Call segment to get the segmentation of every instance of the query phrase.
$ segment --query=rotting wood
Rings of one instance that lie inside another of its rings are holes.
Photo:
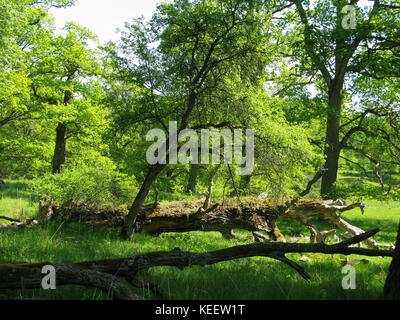
[[[37,225],[39,223],[34,219],[30,219],[23,222],[14,222],[11,224],[0,223],[0,229],[13,228],[20,228]],[[18,220],[10,219],[5,219],[5,217],[1,217],[1,219],[3,219],[11,221],[16,221]]]
[[[68,285],[79,285],[102,290],[104,292],[113,296],[115,300],[143,300],[130,290],[120,282],[118,278],[111,274],[92,269],[85,269],[80,267],[46,263],[38,264],[0,264],[0,290],[20,289],[22,285],[23,289],[33,289],[42,288],[42,280],[44,276],[42,273],[42,268],[47,265],[51,265],[55,268],[56,274],[56,282],[57,286]]]
[[[324,242],[329,237],[336,233],[336,229],[319,231],[310,219],[314,217],[330,222],[334,227],[354,235],[362,234],[364,230],[352,225],[342,218],[342,213],[359,207],[364,214],[365,204],[361,202],[348,205],[343,200],[327,201],[317,199],[307,199],[292,201],[277,201],[273,199],[244,198],[239,201],[238,199],[226,199],[223,204],[213,203],[205,211],[203,201],[183,201],[164,203],[157,203],[143,206],[136,218],[134,232],[143,232],[153,235],[157,235],[167,232],[212,231],[220,232],[226,238],[234,237],[233,229],[240,229],[250,231],[259,240],[262,231],[266,232],[270,240],[285,242],[285,238],[278,227],[279,218],[285,218],[294,220],[305,226],[311,233],[310,242]],[[82,205],[61,208],[47,199],[47,202],[41,202],[42,216],[61,217],[68,220],[79,221],[91,224],[100,224],[118,227],[123,225],[127,210],[123,208],[95,210]],[[366,239],[365,244],[370,248],[375,248],[385,247],[393,249],[393,244],[380,244],[373,239]]]

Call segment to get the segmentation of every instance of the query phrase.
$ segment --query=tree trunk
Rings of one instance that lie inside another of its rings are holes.
[[[341,111],[343,95],[343,82],[335,80],[337,81],[333,81],[329,93],[329,100],[327,116],[327,124],[326,141],[325,154],[326,158],[325,167],[326,171],[322,178],[321,191],[321,195],[323,196],[327,194],[337,180],[339,158],[341,149],[339,138],[340,128]]]
[[[251,175],[247,175],[245,176],[241,176],[240,181],[239,189],[241,193],[241,195],[246,195],[250,194],[251,190],[250,189],[250,185],[252,176]]]
[[[68,130],[67,126],[63,123],[59,123],[56,132],[56,143],[53,158],[52,164],[52,168],[53,174],[57,174],[61,172],[61,166],[65,163],[66,155],[66,147]],[[66,89],[64,96],[64,105],[72,104],[73,97],[73,93]],[[71,82],[73,81],[73,77],[69,77],[67,81]]]
[[[265,231],[272,240],[286,241],[284,237],[277,226],[276,221],[279,217],[279,209],[272,207],[261,205],[262,201],[251,203],[245,206],[241,206],[236,199],[225,200],[225,205],[213,204],[208,208],[204,209],[202,201],[192,202],[188,201],[184,201],[172,203],[163,203],[156,206],[151,205],[143,208],[137,218],[135,229],[136,232],[143,232],[154,235],[158,235],[167,232],[213,231],[220,232],[225,238],[232,238],[232,229],[240,229],[252,232]]]
[[[0,217],[0,219],[8,220],[14,222],[11,224],[5,224],[0,222],[0,229],[11,228],[22,228],[37,225],[38,223],[36,220],[32,219],[27,220],[23,222],[17,221],[19,220],[12,219],[5,217]]]
[[[99,289],[108,294],[112,294],[115,300],[144,300],[132,292],[123,284],[120,281],[115,275],[118,271],[112,274],[91,269],[82,268],[77,265],[70,266],[54,264],[52,267],[54,267],[57,286],[70,285],[76,285],[89,287]],[[42,288],[42,282],[45,275],[41,273],[44,267],[51,264],[47,263],[40,263],[38,264],[0,264],[0,290],[21,289],[19,288],[29,289]]]
[[[398,233],[396,246],[392,262],[389,270],[389,274],[386,281],[384,288],[384,300],[400,300],[400,225]]]
[[[157,164],[151,167],[145,179],[139,192],[136,197],[132,206],[129,211],[129,213],[125,220],[124,226],[122,230],[122,236],[126,241],[133,235],[137,216],[154,182],[158,176],[163,170],[167,165],[165,164]],[[190,116],[195,106],[196,102],[196,95],[194,92],[190,92],[188,98],[188,104],[187,109],[182,117],[180,130],[184,130],[188,127]],[[167,139],[167,151],[169,148],[169,144]]]
[[[149,171],[142,185],[140,190],[135,199],[134,202],[129,211],[129,213],[125,220],[124,226],[122,230],[122,235],[125,240],[129,239],[132,235],[134,231],[137,216],[142,207],[143,204],[154,182],[158,176],[166,166],[165,164],[155,164]]]
[[[52,166],[53,174],[57,174],[61,172],[61,168],[64,163],[65,163],[66,155],[66,150],[67,134],[68,130],[66,126],[62,123],[59,123],[57,128],[56,131],[56,143],[53,157]]]
[[[186,192],[189,193],[195,194],[196,192],[196,187],[197,179],[199,168],[199,164],[191,164],[188,184]]]

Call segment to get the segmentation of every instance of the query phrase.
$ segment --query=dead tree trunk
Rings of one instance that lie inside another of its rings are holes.
[[[329,221],[334,226],[351,234],[356,235],[364,233],[365,231],[357,227],[350,224],[341,217],[342,213],[356,208],[360,208],[362,213],[364,213],[364,208],[367,206],[363,203],[356,203],[348,205],[342,200],[333,201],[313,200],[304,200],[296,203],[288,208],[281,216],[283,218],[289,218],[298,221],[309,229],[311,233],[311,241],[323,242],[327,235],[332,234],[331,232],[323,233],[319,232],[315,226],[310,221],[309,217],[317,217],[323,220]],[[372,239],[366,239],[365,244],[370,248],[387,247],[393,250],[393,245],[380,244]]]
[[[42,270],[44,266],[49,265],[55,268],[56,282],[56,286],[71,285],[79,285],[99,289],[108,294],[112,294],[115,300],[142,300],[121,283],[117,277],[109,273],[106,273],[95,270],[86,269],[75,266],[70,266],[45,263],[39,264],[12,264],[0,265],[0,290],[15,289],[21,288],[30,289],[42,288],[42,280],[44,276]]]
[[[179,202],[143,207],[136,221],[136,232],[145,232],[156,235],[166,232],[211,231],[219,231],[226,237],[232,237],[232,229],[241,229],[249,231],[257,236],[259,231],[265,231],[271,239],[285,242],[285,238],[277,226],[278,218],[288,218],[299,222],[311,231],[311,242],[324,242],[327,237],[335,234],[337,230],[319,231],[310,220],[311,216],[328,221],[334,226],[353,235],[364,234],[364,230],[350,224],[341,217],[342,213],[359,207],[363,212],[365,203],[355,203],[348,206],[344,201],[300,200],[293,204],[284,203],[275,204],[269,200],[247,198],[244,202],[236,199],[227,199],[223,205],[216,204],[206,207],[202,206],[201,202]],[[365,243],[367,247],[376,249],[382,247],[393,249],[393,244],[380,244],[372,239],[366,239]]]
[[[136,220],[135,232],[145,232],[153,235],[157,235],[167,232],[211,231],[216,231],[221,233],[224,237],[231,238],[233,229],[243,229],[251,232],[264,231],[274,240],[278,240],[285,241],[284,237],[277,226],[276,221],[279,217],[279,209],[267,206],[260,201],[241,206],[237,203],[237,199],[228,201],[222,206],[218,204],[211,205],[209,208],[205,209],[201,201],[195,202],[187,202],[163,203],[156,206],[152,205],[142,208]]]
[[[14,222],[11,224],[5,224],[0,222],[0,229],[11,228],[20,228],[37,225],[38,223],[36,220],[32,219],[27,220],[23,222],[5,217],[0,217],[0,219],[8,220]]]
[[[241,200],[237,199],[225,199],[223,204],[210,204],[207,198],[204,204],[202,201],[185,201],[165,203],[156,203],[145,206],[136,205],[137,215],[132,222],[133,232],[144,232],[155,235],[167,232],[212,231],[222,232],[223,237],[233,238],[233,229],[242,229],[251,232],[258,240],[263,238],[258,231],[265,231],[271,240],[286,242],[285,238],[277,226],[278,219],[283,218],[295,220],[305,226],[311,233],[310,242],[324,242],[327,237],[336,233],[336,229],[321,232],[310,220],[314,217],[330,222],[333,226],[353,235],[363,234],[364,230],[352,225],[342,218],[342,213],[359,207],[363,213],[365,207],[365,203],[355,203],[348,206],[343,200],[328,201],[308,199],[289,202],[276,202],[272,199],[246,198]],[[113,227],[126,226],[127,220],[126,211],[120,208],[113,210],[100,210],[92,209],[82,205],[61,208],[49,198],[40,202],[40,217],[44,219],[60,217],[67,220],[71,220],[94,224],[105,224]],[[393,244],[380,244],[372,239],[366,239],[365,243],[367,247],[376,249],[380,247],[394,249]]]

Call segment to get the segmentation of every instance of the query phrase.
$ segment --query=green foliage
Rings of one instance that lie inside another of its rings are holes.
[[[72,23],[66,24],[63,35],[57,35],[52,18],[46,11],[52,6],[62,7],[72,5],[72,0],[24,0],[11,2],[0,0],[0,48],[1,58],[0,85],[0,177],[27,177],[42,176],[40,184],[62,201],[97,202],[96,198],[89,189],[98,183],[105,190],[109,190],[112,178],[125,174],[137,181],[143,181],[149,168],[144,156],[150,143],[145,140],[146,133],[153,128],[166,129],[169,121],[182,121],[187,109],[189,95],[195,93],[196,99],[186,127],[218,129],[229,128],[253,129],[256,134],[255,174],[247,180],[235,175],[236,166],[222,166],[214,180],[214,197],[223,197],[231,193],[235,185],[248,194],[257,194],[271,188],[273,196],[298,193],[322,166],[326,131],[327,87],[320,69],[324,65],[333,72],[334,57],[340,53],[350,54],[352,49],[349,45],[357,34],[373,35],[374,30],[380,30],[387,39],[394,40],[398,32],[398,19],[383,12],[383,8],[362,8],[357,5],[357,29],[343,31],[336,17],[346,1],[303,1],[302,5],[309,18],[308,28],[301,20],[301,9],[294,2],[291,10],[279,10],[282,2],[178,0],[161,4],[150,21],[139,19],[127,24],[118,44],[111,44],[101,51],[93,48],[96,38],[89,30]],[[386,184],[398,180],[399,123],[398,112],[398,81],[383,77],[398,69],[396,48],[386,48],[382,39],[377,38],[372,51],[367,53],[362,43],[354,53],[344,96],[342,125],[339,137],[354,149],[344,149],[341,154],[358,174],[363,171],[372,176],[378,168]],[[185,198],[189,173],[189,165],[171,165],[155,180],[149,199],[157,189],[162,200]],[[59,122],[68,128],[65,169],[59,177],[46,177],[50,171],[55,148],[55,131]],[[344,197],[360,194],[369,197],[383,197],[380,188],[351,184],[347,186],[338,185],[330,195]],[[198,172],[197,193],[207,191],[212,166],[203,166]],[[109,167],[100,160],[100,169],[108,173],[104,177],[94,172],[98,155],[113,160]],[[99,203],[126,202],[99,192]],[[366,107],[376,110],[379,106],[380,113],[370,114],[358,122]],[[379,77],[374,79],[358,71],[358,66]],[[70,104],[64,102],[67,90],[74,96]],[[79,173],[88,177],[88,186],[79,180]],[[275,8],[281,19],[270,19]],[[317,57],[310,56],[309,48],[314,48]],[[388,196],[396,198],[397,189]],[[351,102],[360,98],[360,106]],[[309,34],[311,43],[304,41]]]
[[[326,196],[327,199],[354,199],[361,200],[365,199],[385,201],[393,200],[396,201],[400,200],[400,189],[398,188],[393,189],[387,196],[380,187],[375,184],[356,182],[352,183],[336,183],[330,191]]]
[[[106,126],[107,109],[102,103],[102,88],[95,76],[101,73],[96,50],[89,47],[96,41],[96,36],[85,28],[70,22],[64,27],[64,35],[57,35],[52,19],[44,14],[34,25],[24,28],[24,35],[14,45],[9,61],[5,61],[4,71],[0,72],[0,172],[3,177],[24,177],[28,178],[51,171],[51,164],[54,153],[56,126],[62,122],[67,128],[67,134],[65,138],[68,142],[66,157],[68,161],[83,157],[90,150],[104,153],[104,146],[101,142],[102,132]],[[52,1],[53,5],[61,6],[68,5],[71,1]],[[73,96],[71,103],[65,101],[67,92]],[[48,6],[51,1],[42,1],[40,5]],[[31,9],[27,9],[23,12],[28,16]],[[15,31],[13,37],[20,37]]]
[[[46,175],[30,181],[30,185],[36,195],[40,197],[47,195],[51,197],[58,203],[62,205],[77,204],[84,204],[94,207],[101,207],[116,206],[130,203],[133,194],[135,194],[136,188],[134,179],[118,172],[115,166],[108,158],[98,158],[97,160],[87,161],[86,163],[81,161],[73,165],[64,168],[60,174],[54,175]]]
[[[236,188],[242,196],[258,194],[270,189],[272,197],[298,193],[322,166],[324,151],[331,142],[326,127],[333,101],[344,98],[337,110],[336,132],[342,172],[348,169],[358,178],[362,175],[375,182],[354,182],[351,176],[346,183],[337,183],[325,197],[358,200],[376,199],[386,201],[388,208],[382,213],[383,203],[376,204],[368,219],[352,212],[345,214],[364,230],[382,226],[382,241],[393,242],[397,228],[400,188],[393,188],[386,196],[377,182],[394,185],[399,183],[400,146],[399,17],[395,14],[400,1],[393,0],[390,6],[379,3],[364,5],[355,1],[357,26],[351,30],[342,29],[340,10],[349,2],[345,0],[290,1],[261,1],[223,0],[178,0],[162,2],[150,21],[138,19],[126,24],[119,43],[109,45],[101,51],[93,47],[97,37],[87,29],[72,23],[66,24],[63,35],[58,35],[48,8],[71,6],[75,0],[0,0],[0,178],[15,177],[35,178],[28,183],[32,193],[27,191],[25,181],[8,181],[0,191],[0,214],[20,219],[36,216],[38,199],[48,195],[61,205],[82,204],[92,207],[107,207],[131,204],[150,168],[144,156],[150,144],[145,138],[150,129],[159,128],[167,131],[169,121],[177,121],[180,129],[253,129],[255,133],[255,169],[252,176],[236,176],[237,165],[200,165],[195,194],[187,194],[190,165],[168,165],[153,183],[146,201],[151,202],[158,196],[158,201],[197,200],[201,192],[207,192],[213,176],[213,200],[229,197]],[[151,270],[152,276],[168,294],[167,298],[248,298],[376,298],[380,292],[388,264],[377,258],[357,274],[360,284],[355,292],[344,292],[340,287],[340,260],[309,263],[310,271],[315,277],[310,284],[287,272],[282,272],[280,263],[255,258],[184,271],[161,268]],[[136,233],[132,242],[123,242],[114,230],[100,229],[78,224],[57,225],[57,220],[30,230],[4,230],[6,237],[0,237],[1,261],[43,261],[43,252],[49,253],[47,258],[59,263],[124,256],[127,251],[136,253],[177,248],[206,251],[252,242],[251,234],[239,232],[236,240],[224,240],[216,233],[163,234],[159,239]],[[66,158],[60,174],[50,176],[57,124],[65,125]],[[289,236],[308,234],[308,230],[299,224],[279,220],[281,231]],[[62,298],[69,297],[68,289],[54,293]],[[85,293],[87,297],[102,297],[97,292]],[[317,196],[316,183],[308,196]]]

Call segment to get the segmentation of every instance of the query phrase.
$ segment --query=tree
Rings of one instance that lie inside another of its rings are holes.
[[[8,172],[20,162],[22,171],[30,171],[24,170],[35,166],[31,160],[45,157],[42,146],[38,143],[41,139],[39,134],[40,126],[35,121],[43,116],[43,106],[35,102],[32,94],[31,85],[32,80],[30,76],[31,68],[37,61],[33,61],[30,56],[33,43],[48,25],[50,20],[47,12],[52,7],[64,7],[74,4],[71,0],[44,1],[30,0],[13,1],[0,1],[0,22],[1,26],[0,37],[0,134],[0,149],[1,153],[0,164],[9,163],[5,167]],[[14,160],[26,160],[18,162]]]
[[[59,7],[57,8],[72,6],[75,1],[73,0],[24,0],[14,1],[0,0],[0,48],[2,63],[7,60],[4,54],[8,53],[17,47],[14,44],[15,41],[18,47],[20,45],[27,39],[22,35],[26,34],[27,29],[33,26],[40,26],[49,9],[53,7]]]
[[[124,57],[131,55],[137,60],[120,58],[125,71],[129,71],[148,91],[141,98],[148,101],[145,108],[140,109],[142,121],[152,121],[167,130],[165,121],[174,117],[179,119],[178,132],[189,127],[193,114],[201,110],[203,117],[197,118],[201,121],[204,118],[210,122],[201,123],[197,128],[209,128],[213,126],[213,122],[207,119],[210,114],[209,109],[202,109],[201,106],[210,106],[202,102],[220,87],[227,75],[234,70],[244,70],[256,80],[262,65],[263,58],[257,49],[260,45],[265,46],[266,35],[256,14],[254,2],[231,1],[222,3],[209,1],[197,1],[191,2],[182,0],[171,4],[162,4],[147,26],[139,20],[129,27],[122,40],[122,46]],[[132,234],[137,213],[149,192],[154,181],[167,165],[157,164],[150,167],[139,192],[131,208],[123,230],[123,236],[128,239]],[[159,45],[155,48],[150,45],[158,41]]]
[[[66,35],[54,37],[53,30],[42,32],[31,49],[31,57],[39,61],[31,71],[32,87],[33,95],[37,102],[51,106],[54,117],[59,119],[56,130],[55,147],[52,162],[52,170],[53,174],[60,172],[62,166],[65,162],[67,141],[71,136],[79,134],[83,130],[82,125],[84,121],[78,119],[89,105],[83,101],[82,96],[87,99],[88,93],[95,95],[95,91],[89,88],[96,86],[92,78],[100,73],[95,50],[89,49],[89,41],[93,41],[97,38],[85,28],[70,23],[65,26]],[[77,95],[81,96],[75,103],[73,97]]]
[[[314,83],[326,102],[326,131],[324,152],[326,159],[324,166],[327,170],[322,178],[321,195],[327,194],[337,180],[338,165],[341,152],[346,146],[343,142],[342,137],[346,141],[353,134],[360,131],[353,128],[347,129],[343,116],[343,112],[351,94],[351,86],[359,79],[381,79],[388,80],[399,76],[399,43],[400,22],[396,13],[400,7],[394,3],[387,5],[378,0],[374,1],[372,6],[362,7],[361,1],[352,1],[349,8],[347,1],[319,1],[313,2],[300,0],[280,2],[282,10],[277,10],[283,20],[289,27],[284,28],[286,35],[281,33],[282,39],[277,36],[281,45],[286,41],[281,40],[286,38],[287,48],[282,53],[290,69],[286,71],[286,77],[298,82],[300,77],[311,78],[304,85]],[[297,28],[297,21],[301,24],[302,28]],[[290,26],[292,21],[295,27]],[[358,114],[353,120],[356,121]]]

